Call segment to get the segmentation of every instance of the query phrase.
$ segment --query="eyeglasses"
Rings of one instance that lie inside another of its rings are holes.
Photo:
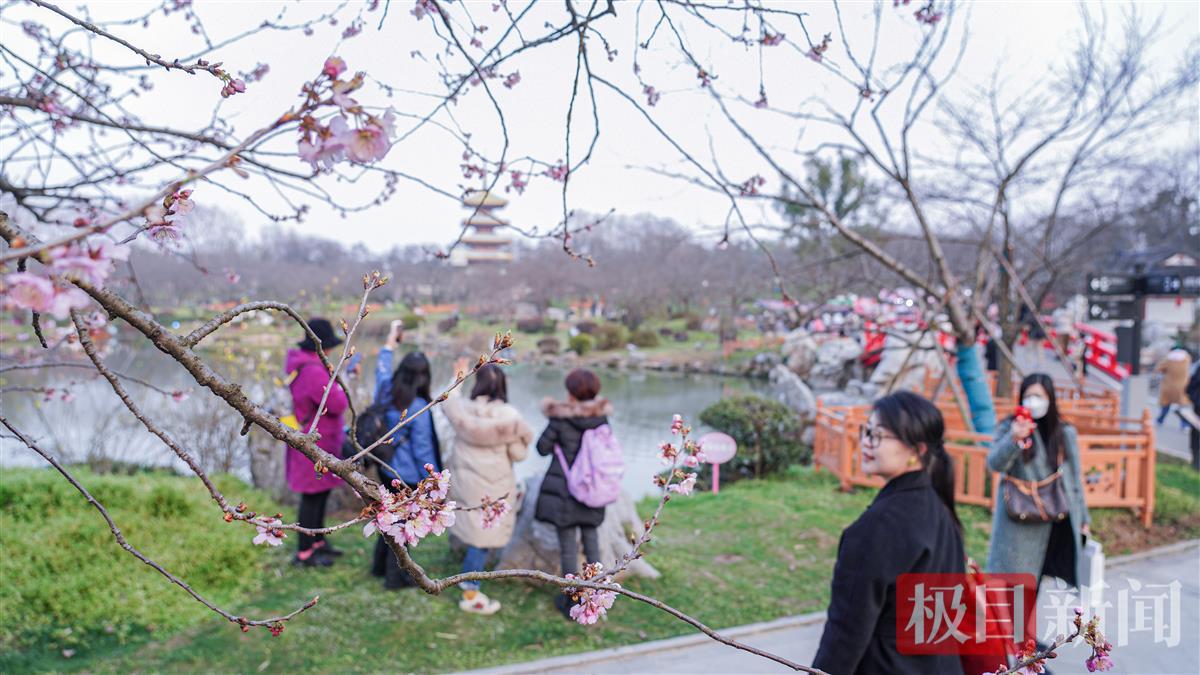
[[[896,435],[887,434],[881,427],[875,426],[863,425],[860,429],[860,441],[864,446],[875,448],[885,439],[896,439]]]

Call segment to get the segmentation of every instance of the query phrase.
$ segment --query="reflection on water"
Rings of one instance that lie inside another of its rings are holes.
[[[8,385],[31,385],[70,390],[71,401],[43,401],[41,396],[24,393],[5,394],[0,401],[3,413],[20,428],[31,433],[43,446],[72,463],[100,458],[136,464],[184,468],[177,458],[130,415],[105,382],[86,369],[54,369],[44,382],[45,371],[6,372]],[[662,468],[657,458],[656,446],[668,438],[671,415],[681,413],[699,430],[698,415],[702,409],[728,395],[740,393],[766,393],[770,385],[761,381],[701,375],[600,371],[602,394],[612,401],[615,412],[610,422],[627,455],[626,488],[637,498],[652,491],[651,476]],[[187,399],[180,401],[133,383],[125,384],[139,406],[190,451],[199,446],[214,448],[237,446],[241,420],[205,389],[199,389],[180,366],[153,349],[130,350],[116,345],[106,360],[113,370],[148,382],[167,391],[192,389]],[[544,397],[565,398],[564,371],[538,366],[515,365],[506,369],[510,378],[508,389],[511,401],[538,435],[546,424],[539,405]],[[15,440],[0,437],[0,466],[44,466],[42,459]],[[275,387],[254,384],[242,367],[225,366],[225,375],[235,375],[256,400],[279,404]],[[544,472],[552,457],[541,457],[531,448],[529,457],[516,466],[519,478]],[[249,479],[248,460],[243,450],[229,460],[233,473]],[[441,381],[450,368],[435,364],[435,382]],[[365,368],[365,381],[355,386],[365,392],[372,375]]]

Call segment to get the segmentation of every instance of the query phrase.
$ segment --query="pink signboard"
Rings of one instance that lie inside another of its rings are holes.
[[[736,455],[737,445],[736,440],[724,433],[718,432],[709,432],[700,437],[697,442],[704,454],[708,463],[712,464],[713,474],[712,492],[716,494],[719,490],[719,465],[728,461]]]

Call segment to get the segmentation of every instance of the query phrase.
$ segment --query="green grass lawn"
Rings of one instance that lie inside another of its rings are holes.
[[[288,550],[250,549],[245,531],[231,554],[225,544],[197,546],[194,538],[185,555],[201,566],[231,557],[249,577],[248,586],[221,598],[248,597],[230,608],[253,617],[283,613],[320,594],[320,604],[292,622],[279,638],[257,629],[247,634],[211,615],[195,620],[198,605],[153,577],[144,600],[179,607],[191,603],[192,627],[131,635],[123,644],[110,638],[80,645],[72,659],[63,659],[58,643],[24,640],[21,651],[7,651],[0,658],[0,671],[24,670],[286,672],[299,670],[428,672],[474,668],[652,640],[691,632],[684,624],[648,606],[620,596],[604,623],[585,628],[566,621],[553,611],[551,589],[514,582],[494,582],[484,589],[505,606],[494,618],[465,615],[457,609],[457,592],[436,598],[414,589],[386,594],[367,570],[372,543],[352,529],[335,539],[349,553],[330,570],[299,570],[288,565]],[[828,586],[840,531],[860,514],[874,496],[870,490],[841,494],[829,474],[796,467],[780,478],[735,483],[716,496],[704,493],[671,501],[646,558],[664,574],[659,580],[629,579],[628,587],[659,598],[718,629],[823,609],[828,601]],[[1200,535],[1200,478],[1186,467],[1166,462],[1159,464],[1159,509],[1155,529],[1131,541],[1134,548],[1164,537],[1188,538]],[[122,581],[151,573],[111,543],[98,540],[88,546],[106,556],[103,574]],[[93,606],[74,620],[81,626],[101,626],[127,614],[133,604],[108,605],[102,597],[65,595],[59,602],[84,602]],[[960,507],[969,554],[984,559],[991,516],[984,508]],[[459,562],[443,538],[429,538],[414,551],[418,560],[438,576],[457,571]],[[1123,511],[1096,512],[1094,531],[1102,541],[1137,522]],[[32,540],[4,536],[5,565],[13,548]],[[20,634],[5,611],[3,630]],[[210,529],[219,536],[233,528],[219,523]],[[144,530],[130,536],[135,544],[149,533]],[[76,514],[95,521],[84,505]],[[82,561],[66,578],[84,573]]]

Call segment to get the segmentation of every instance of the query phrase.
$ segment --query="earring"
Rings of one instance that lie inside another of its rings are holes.
[[[917,466],[918,462],[919,462],[918,458],[914,455],[909,457],[907,461],[907,465],[911,468]]]

